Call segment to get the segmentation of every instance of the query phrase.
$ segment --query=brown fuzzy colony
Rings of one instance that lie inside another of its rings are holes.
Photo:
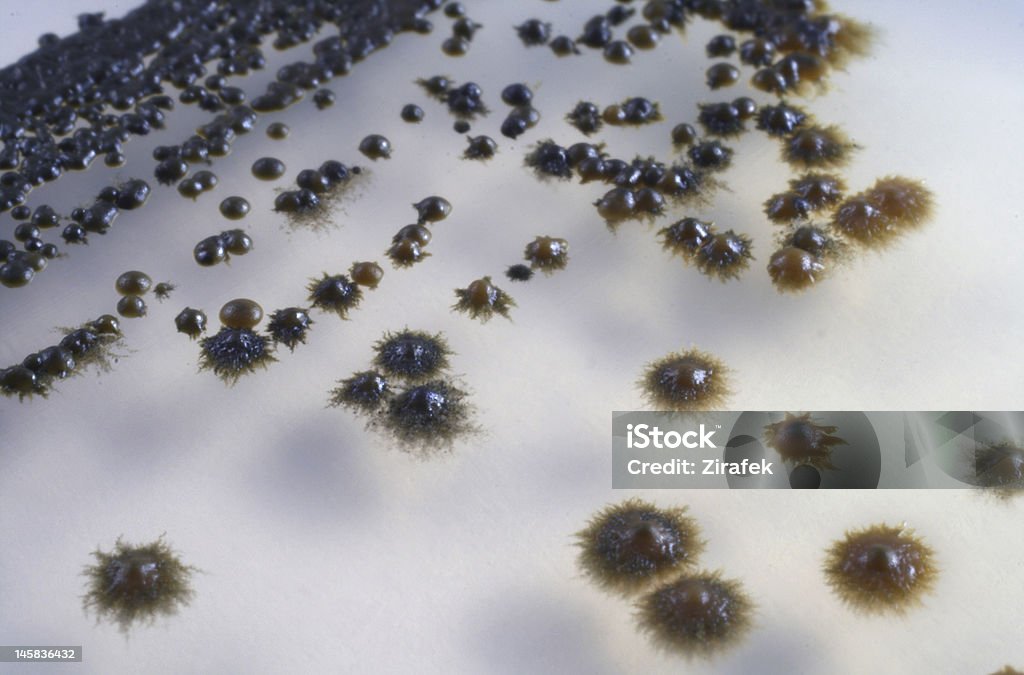
[[[704,274],[710,278],[716,278],[724,282],[738,277],[741,272],[747,268],[752,257],[750,238],[732,230],[717,232],[713,223],[699,220],[695,218],[684,218],[659,231],[664,249],[682,258],[685,263],[694,265]]]
[[[485,323],[496,314],[509,318],[509,312],[517,303],[505,292],[493,284],[490,277],[486,277],[472,281],[467,288],[454,289],[458,301],[453,305],[453,309],[467,314],[471,317]]]
[[[773,253],[768,264],[768,271],[774,285],[781,291],[796,291],[803,290],[811,286],[824,274],[825,266],[816,256],[802,249],[791,246],[787,246]]]
[[[861,246],[878,247],[886,245],[906,232],[922,225],[933,216],[934,200],[931,192],[919,181],[897,176],[888,176],[877,180],[871,188],[846,200],[840,205],[833,218],[833,227]]]
[[[814,126],[799,129],[783,141],[783,160],[796,167],[809,169],[839,167],[847,162],[851,152],[855,147],[838,127],[834,126],[824,127]]]
[[[638,384],[650,403],[658,410],[676,411],[714,410],[721,407],[730,392],[727,382],[728,369],[713,356],[695,349],[670,354],[648,365]]]
[[[530,263],[532,269],[542,271],[546,274],[550,274],[555,271],[564,269],[569,262],[569,244],[567,240],[548,236],[538,236],[524,248],[524,259]]]
[[[741,271],[745,270],[752,258],[751,251],[751,239],[745,235],[729,230],[721,233],[712,233],[697,250],[693,259],[701,272],[710,278],[716,278],[724,282],[738,277]]]
[[[736,644],[748,633],[752,625],[753,602],[747,597],[739,581],[723,578],[719,572],[714,572],[682,577],[655,590],[641,600],[639,606],[640,627],[661,648],[689,658],[711,656]]]
[[[695,564],[704,547],[696,522],[685,514],[686,508],[662,509],[642,500],[634,498],[606,508],[593,517],[587,527],[576,534],[577,544],[581,549],[579,563],[584,572],[602,588],[623,593],[630,593],[642,590],[651,583]]]
[[[1024,449],[1008,441],[1003,441],[976,448],[972,456],[973,484],[993,491],[1001,497],[1010,497],[1024,494]]]
[[[179,609],[189,604],[194,594],[189,580],[196,568],[183,564],[162,537],[153,542],[142,546],[131,546],[118,539],[112,552],[107,553],[97,549],[93,554],[96,560],[95,564],[86,567],[84,573],[89,579],[88,589],[83,599],[84,609],[94,611],[98,620],[109,620],[117,624],[121,632],[126,632],[136,622],[151,623],[159,616],[175,615]]]
[[[809,412],[797,416],[787,412],[783,420],[766,426],[764,432],[764,442],[770,447],[776,450],[786,464],[795,465],[809,464],[820,470],[837,469],[830,460],[834,446],[847,444],[844,439],[832,435],[838,429],[834,426],[816,424]]]
[[[844,539],[836,541],[827,551],[823,569],[828,584],[841,600],[855,610],[867,613],[891,613],[902,614],[909,608],[920,604],[921,596],[930,591],[938,573],[933,561],[933,551],[904,526],[896,527],[880,524],[847,533]]]
[[[812,173],[791,181],[789,190],[772,196],[764,203],[764,212],[772,222],[786,223],[807,218],[810,214],[823,209],[831,209],[841,200],[845,187],[841,179],[833,175]]]

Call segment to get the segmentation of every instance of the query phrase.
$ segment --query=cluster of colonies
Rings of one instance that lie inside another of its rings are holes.
[[[139,318],[145,316],[147,312],[147,306],[143,297],[152,289],[158,300],[162,301],[168,298],[176,288],[171,282],[160,282],[154,285],[151,277],[144,272],[133,270],[122,273],[115,281],[115,289],[121,297],[118,301],[116,308],[118,313],[125,318]]]
[[[378,263],[368,261],[353,263],[348,275],[323,273],[321,277],[311,279],[307,287],[309,308],[293,306],[271,312],[264,336],[254,330],[264,318],[264,311],[258,303],[249,299],[241,298],[230,301],[221,308],[219,315],[222,326],[218,333],[200,340],[200,370],[211,370],[228,384],[233,384],[243,375],[265,367],[277,359],[273,355],[275,344],[281,344],[293,351],[298,344],[305,344],[308,333],[314,323],[310,315],[312,309],[337,315],[340,319],[347,319],[350,311],[358,306],[363,296],[362,288],[375,289],[384,275]],[[206,331],[207,319],[205,312],[200,309],[186,307],[174,318],[177,331],[195,339]]]
[[[20,401],[36,395],[46,397],[57,381],[82,372],[90,366],[96,366],[101,370],[109,370],[111,362],[119,357],[114,350],[122,341],[120,326],[116,316],[103,315],[74,329],[66,329],[62,338],[59,342],[29,355],[19,364],[0,369],[0,392],[8,397],[17,396]]]
[[[456,438],[477,430],[471,421],[471,410],[466,393],[448,373],[451,351],[442,335],[406,329],[396,333],[387,333],[374,347],[375,354],[371,369],[355,373],[347,379],[341,380],[330,394],[330,405],[344,407],[367,418],[368,428],[386,431],[405,448],[425,451],[450,448]]]
[[[662,509],[638,499],[631,499],[605,509],[593,517],[588,526],[576,535],[580,552],[579,563],[584,572],[602,588],[626,595],[642,594],[637,604],[639,625],[659,646],[688,657],[712,655],[738,642],[750,630],[754,606],[739,581],[724,578],[720,572],[694,571],[705,544],[700,538],[697,523],[680,508]]]
[[[703,545],[696,522],[680,508],[662,509],[636,498],[602,509],[576,537],[580,549],[579,566],[601,588],[629,596],[642,594],[637,604],[640,627],[659,646],[687,657],[709,657],[736,644],[751,629],[754,607],[738,581],[724,578],[720,572],[694,572]],[[900,614],[920,603],[921,597],[932,589],[937,573],[932,550],[905,527],[892,527],[882,524],[851,532],[827,549],[823,569],[827,583],[843,603],[860,612]]]
[[[239,42],[218,42],[228,18],[203,11],[183,19],[177,12],[148,5],[116,26],[93,14],[82,17],[82,34],[96,38],[128,26],[140,33],[108,67],[122,76],[115,91],[95,73],[82,73],[71,97],[17,98],[13,108],[18,121],[5,137],[5,154],[24,171],[5,174],[11,208],[35,185],[59,175],[61,165],[84,168],[96,152],[118,153],[125,139],[162,128],[175,100],[164,93],[164,81],[181,90],[177,100],[215,115],[179,144],[156,147],[154,177],[192,200],[217,186],[217,176],[205,168],[190,174],[191,168],[228,155],[234,141],[254,128],[259,114],[284,110],[313,89],[317,108],[328,109],[335,97],[322,83],[350,71],[353,64],[390,40],[396,29],[428,33],[432,25],[421,15],[441,3],[391,2],[389,18],[376,23],[343,20],[345,11],[375,2],[344,2],[286,23],[248,7],[232,7],[231,35]],[[837,127],[817,124],[807,113],[782,101],[772,106],[744,97],[728,102],[700,104],[696,121],[708,137],[701,140],[693,124],[679,123],[671,131],[673,147],[683,152],[683,162],[664,163],[650,157],[627,160],[608,156],[602,144],[578,143],[564,147],[549,139],[537,143],[525,160],[539,176],[606,182],[611,189],[596,202],[597,212],[611,227],[625,220],[658,218],[671,204],[706,204],[719,182],[713,175],[731,165],[734,151],[719,140],[739,136],[749,121],[782,143],[782,159],[809,172],[765,204],[770,220],[788,226],[767,269],[780,290],[803,289],[821,276],[847,240],[872,247],[927,219],[932,197],[917,181],[888,177],[863,193],[842,201],[843,180],[820,170],[842,166],[853,146]],[[549,45],[560,56],[580,53],[577,44],[601,50],[610,63],[628,63],[635,49],[651,50],[694,15],[720,21],[729,29],[756,35],[738,45],[733,35],[718,35],[706,46],[709,58],[725,59],[737,52],[741,64],[758,68],[750,82],[766,93],[804,93],[823,84],[832,66],[867,46],[867,31],[854,21],[822,13],[812,4],[652,0],[642,7],[643,23],[626,28],[624,40],[615,39],[615,31],[633,18],[635,10],[622,4],[585,22],[578,37],[552,36],[551,25],[536,18],[515,27],[525,46]],[[736,278],[752,258],[750,237],[694,218],[684,218],[660,230],[663,246],[710,277]],[[323,223],[328,215],[325,204],[361,170],[333,160],[298,173],[297,189],[280,192],[274,206],[294,223]],[[700,362],[688,373],[667,371],[644,379],[650,399],[672,410],[712,405],[727,393],[718,376],[698,381],[716,363],[697,352],[686,357]],[[280,68],[264,93],[251,99],[228,79],[266,66],[260,47],[264,34],[275,33],[274,47],[283,49],[308,41],[325,22],[338,24],[340,34],[316,42],[313,62],[296,61]],[[598,133],[603,125],[644,125],[664,119],[658,102],[636,96],[602,107],[583,100],[566,117],[584,135]],[[438,76],[417,80],[427,93],[446,105],[461,133],[488,111],[480,85]],[[144,202],[149,185],[137,181],[104,191],[93,208],[75,210],[65,239],[83,242],[86,231],[106,231],[121,201]],[[487,275],[455,290],[455,309],[485,322],[495,314],[507,317],[516,302]],[[501,125],[502,135],[515,139],[540,121],[532,90],[520,82],[504,87],[500,99],[511,108]],[[526,281],[536,268],[548,272],[566,264],[568,244],[557,238],[539,237],[525,251],[530,265],[512,265],[505,273],[512,281]],[[252,238],[242,230],[228,230],[197,243],[193,255],[200,265],[213,265],[251,250]],[[394,236],[388,255],[397,267],[422,261],[431,235],[423,217]],[[442,48],[451,55],[464,54],[480,25],[468,18],[460,3],[449,3],[444,14],[453,20],[452,35]],[[11,243],[4,283],[25,284],[46,256],[14,251]],[[342,316],[360,299],[357,285],[326,290],[324,301]],[[723,61],[707,70],[708,86],[717,90],[739,80],[739,68]],[[370,134],[358,146],[370,160],[391,157],[391,143],[381,134]],[[467,159],[488,159],[498,148],[491,136],[468,136]],[[281,161],[265,156],[251,167],[256,178],[275,181],[286,171]],[[89,52],[81,39],[45,37],[40,51]],[[141,38],[182,28],[187,39],[179,48],[159,47]],[[226,218],[244,218],[250,207],[243,197],[223,199],[219,209]],[[829,229],[803,222],[814,212],[834,211]],[[126,316],[141,315],[145,307],[139,295],[124,300]],[[31,232],[32,224],[17,233],[34,250],[47,246]],[[58,143],[51,136],[69,132],[79,117],[92,125]],[[402,110],[402,119],[418,123],[424,111],[412,103]],[[278,121],[266,129],[271,139],[287,138],[289,128]],[[148,68],[124,68],[157,49]],[[37,211],[32,221],[56,222],[56,215]],[[23,70],[10,71],[12,88],[25,77]],[[217,73],[208,75],[204,63],[217,59]],[[111,116],[107,108],[131,112]]]

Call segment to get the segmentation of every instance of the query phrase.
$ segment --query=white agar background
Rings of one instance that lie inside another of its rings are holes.
[[[221,183],[194,203],[152,182],[153,146],[182,142],[209,115],[179,104],[167,130],[129,141],[124,169],[95,168],[33,192],[29,202],[68,211],[117,178],[144,177],[156,188],[144,209],[122,214],[110,233],[54,262],[25,289],[0,289],[0,363],[10,364],[59,339],[54,326],[74,326],[115,308],[114,278],[136,268],[179,287],[166,303],[150,298],[148,318],[123,322],[129,354],[109,373],[71,379],[45,400],[0,402],[0,644],[82,644],[86,661],[78,666],[4,666],[13,672],[135,672],[988,673],[1008,663],[1024,668],[1024,547],[1020,535],[1024,502],[1003,503],[966,491],[741,492],[719,491],[624,493],[610,490],[610,411],[645,408],[635,382],[646,362],[692,344],[717,355],[732,368],[732,409],[1024,409],[1022,278],[1020,110],[1024,109],[1024,6],[1014,3],[843,2],[836,9],[872,24],[880,34],[871,55],[834,74],[827,94],[798,101],[823,121],[840,124],[861,148],[843,174],[853,192],[890,173],[923,179],[938,199],[936,220],[882,254],[861,256],[806,294],[776,294],[764,269],[773,241],[760,204],[796,174],[778,160],[778,145],[754,130],[732,144],[737,157],[712,205],[702,210],[672,209],[653,226],[627,223],[612,235],[590,205],[604,186],[538,181],[521,163],[530,144],[548,136],[565,145],[585,139],[561,119],[580,98],[606,105],[637,94],[660,102],[666,121],[644,129],[608,129],[599,136],[613,155],[672,157],[668,132],[677,121],[696,121],[696,104],[749,94],[746,83],[714,93],[705,89],[703,45],[722,28],[700,19],[627,67],[608,66],[595,52],[558,60],[545,48],[524,49],[511,26],[538,15],[569,35],[611,2],[465,2],[483,28],[461,60],[440,54],[451,21],[436,12],[432,36],[403,35],[329,86],[339,98],[333,108],[318,112],[309,98],[283,113],[262,115],[257,128],[212,167]],[[755,628],[738,648],[708,662],[657,652],[637,629],[629,602],[603,594],[578,574],[572,537],[599,508],[635,494],[665,505],[687,504],[709,543],[701,564],[741,580],[758,606]],[[435,227],[430,259],[408,270],[391,270],[347,322],[319,314],[308,344],[230,389],[195,366],[199,347],[173,330],[172,318],[185,304],[215,313],[231,297],[251,297],[268,309],[304,304],[307,279],[383,255],[393,233],[415,216],[408,204],[430,194],[446,195],[455,211]],[[402,326],[445,333],[456,353],[452,366],[470,388],[482,434],[427,462],[404,453],[345,411],[325,408],[328,389],[369,362],[374,340]],[[880,521],[909,523],[936,551],[943,575],[923,606],[899,618],[855,616],[829,594],[819,570],[825,547],[846,530]],[[198,573],[194,603],[176,616],[124,636],[82,612],[83,569],[96,546],[149,541],[162,534]],[[326,232],[290,231],[270,205],[297,172],[330,158],[367,165],[355,147],[367,133],[384,133],[396,147],[392,160],[374,163]],[[687,214],[752,235],[756,260],[738,282],[714,283],[661,251],[654,231]],[[482,84],[492,114],[472,126],[500,141],[499,155],[487,165],[463,160],[450,115],[411,82],[441,73]],[[47,29],[66,35],[80,11],[126,12],[129,3],[67,2],[4,5],[0,63],[11,63]],[[241,224],[256,239],[253,253],[214,268],[197,268],[190,255],[196,241],[229,227],[216,205],[232,193],[248,197],[254,210]],[[519,302],[511,317],[482,325],[449,310],[453,289],[487,273]],[[536,234],[567,237],[572,259],[566,271],[514,286],[500,276]],[[517,80],[532,85],[543,121],[514,144],[499,135],[501,87]],[[269,67],[241,84],[252,97],[280,65],[307,57],[311,44],[270,56]],[[254,158],[281,157],[290,170],[276,185],[256,181],[248,172]],[[421,125],[404,124],[397,113],[409,101],[428,113]],[[263,130],[278,119],[293,127],[288,141],[270,141]]]

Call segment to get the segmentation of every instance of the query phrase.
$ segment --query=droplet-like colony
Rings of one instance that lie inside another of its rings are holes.
[[[392,146],[389,140],[384,136],[377,134],[372,134],[363,138],[359,145],[359,151],[371,160],[384,159],[390,158],[392,150]]]
[[[246,298],[238,298],[225,303],[219,312],[219,319],[225,327],[233,329],[251,329],[258,325],[263,318],[264,313],[262,307],[254,301]]]
[[[136,623],[151,624],[158,616],[171,616],[190,603],[194,594],[191,585],[191,576],[197,569],[184,564],[164,540],[160,539],[144,546],[131,546],[118,539],[113,550],[109,552],[97,550],[93,553],[95,563],[86,567],[84,573],[88,580],[87,592],[83,597],[84,608],[95,613],[98,620],[108,620],[116,624],[123,633]]]
[[[842,438],[832,435],[838,429],[834,426],[817,424],[808,412],[798,415],[787,412],[783,420],[766,426],[764,432],[764,441],[767,446],[776,450],[786,464],[793,465],[809,464],[820,470],[836,469],[831,460],[832,451],[835,446],[848,444]]]
[[[367,261],[354,263],[350,269],[350,275],[353,281],[360,286],[372,289],[376,289],[383,277],[384,271],[376,262]]]
[[[676,411],[712,410],[721,406],[729,393],[726,367],[713,356],[695,349],[670,354],[648,365],[640,380],[639,385],[650,403],[658,410]]]
[[[794,246],[787,246],[773,253],[768,264],[768,271],[774,285],[781,291],[799,291],[810,287],[824,274],[825,266],[814,254]]]
[[[145,273],[138,271],[129,271],[120,275],[115,282],[115,288],[120,295],[127,296],[140,296],[145,294],[149,291],[153,284],[152,279]]]
[[[750,630],[752,623],[753,602],[746,596],[739,581],[723,578],[719,572],[682,577],[656,589],[640,600],[639,607],[640,628],[649,635],[656,645],[666,650],[689,658],[698,657],[707,658],[738,643]]]
[[[933,559],[933,551],[904,526],[896,527],[880,524],[847,533],[844,538],[835,542],[827,551],[823,569],[828,584],[844,603],[856,610],[868,613],[889,613],[902,614],[909,608],[920,604],[920,597],[932,589],[937,572]]]
[[[418,219],[418,223],[437,222],[446,219],[450,214],[452,210],[452,205],[448,200],[443,197],[432,195],[421,200],[412,206],[417,211]]]
[[[177,332],[185,334],[194,340],[206,330],[207,322],[206,314],[202,310],[186,307],[175,317],[175,324]]]
[[[147,306],[143,298],[135,295],[127,295],[119,299],[116,306],[117,311],[120,316],[127,318],[140,318],[145,316],[147,312]]]
[[[621,592],[636,592],[653,582],[693,565],[703,548],[696,522],[685,514],[685,508],[661,509],[647,502],[634,498],[606,508],[592,518],[588,526],[576,534],[577,544],[581,549],[579,563],[584,572],[603,588]]]

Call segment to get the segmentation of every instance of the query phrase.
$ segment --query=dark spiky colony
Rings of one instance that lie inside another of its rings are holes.
[[[169,282],[158,282],[154,288],[154,295],[161,302],[169,298],[176,287],[175,285]]]
[[[524,259],[530,263],[531,269],[540,271],[549,274],[565,268],[569,260],[569,243],[565,239],[547,236],[538,236],[524,248]]]
[[[135,624],[151,624],[159,617],[171,616],[190,603],[194,595],[191,585],[191,578],[198,568],[185,565],[162,537],[155,541],[141,546],[128,545],[119,538],[111,552],[105,552],[98,549],[92,553],[96,563],[85,567],[83,574],[88,578],[87,591],[83,598],[83,607],[96,615],[97,621],[108,621],[116,624],[121,632],[126,632]]]
[[[668,355],[648,365],[638,384],[647,399],[656,410],[679,411],[713,410],[721,407],[730,393],[728,382],[728,369],[714,356],[696,349],[691,349]]]
[[[832,470],[836,469],[831,460],[832,453],[835,447],[848,444],[842,438],[833,435],[838,429],[834,426],[817,424],[809,412],[798,415],[786,413],[783,420],[767,425],[764,430],[764,443],[778,452],[784,463],[793,466],[809,464],[820,470]]]
[[[459,436],[476,431],[476,427],[472,423],[466,392],[448,380],[438,379],[405,388],[388,401],[385,414],[375,420],[375,424],[385,430],[403,445],[423,450],[448,449]]]
[[[529,266],[521,264],[515,264],[510,266],[506,270],[506,276],[510,281],[517,282],[522,282],[529,281],[533,276],[534,272]]]
[[[118,318],[105,314],[76,328],[62,328],[63,336],[59,342],[27,356],[21,363],[0,369],[0,393],[8,397],[18,396],[19,402],[37,396],[45,398],[58,382],[93,367],[105,372],[110,370],[112,366],[122,355],[115,350],[124,343]]]
[[[971,483],[988,490],[1001,497],[1011,497],[1024,495],[1024,450],[1017,444],[1005,440],[999,442],[986,444],[975,448],[971,460]]]
[[[848,532],[843,539],[837,541],[827,550],[823,568],[827,583],[842,601],[856,611],[872,614],[890,613],[900,615],[921,603],[921,598],[933,588],[938,571],[933,559],[933,551],[904,525],[896,527],[883,524],[878,524]]]
[[[330,216],[333,206],[349,189],[357,176],[362,175],[362,168],[358,166],[349,166],[337,160],[327,160],[316,169],[304,169],[296,176],[296,189],[282,191],[275,197],[274,210],[287,216],[291,228],[306,227],[313,229],[323,229],[331,225]],[[367,141],[372,147],[366,150],[372,154],[376,152],[385,159],[390,154],[390,144],[384,145],[382,140]]]
[[[330,275],[324,272],[320,279],[311,279],[307,287],[309,294],[308,298],[311,306],[322,311],[333,313],[343,319],[347,319],[349,311],[357,307],[362,299],[362,291],[359,286],[343,274]]]
[[[539,177],[553,177],[567,180],[572,178],[572,166],[566,149],[549,139],[538,143],[532,151],[526,156],[525,163],[534,170]]]
[[[210,370],[228,385],[234,385],[240,377],[266,367],[277,359],[272,355],[272,346],[265,337],[248,328],[231,328],[223,327],[216,334],[200,339],[199,370]]]
[[[375,355],[373,363],[384,375],[411,382],[420,382],[436,378],[438,374],[447,369],[451,352],[447,342],[441,334],[430,334],[425,332],[405,329],[397,333],[388,333],[374,345]]]
[[[392,391],[385,377],[376,371],[363,371],[354,374],[349,378],[339,381],[338,386],[330,391],[330,405],[337,407],[347,407],[357,412],[369,413],[377,410]]]
[[[576,543],[580,547],[579,564],[585,574],[605,590],[626,593],[639,592],[654,582],[693,566],[704,547],[696,522],[685,514],[686,508],[661,508],[639,499],[634,498],[607,507],[593,517],[586,528],[576,534]]]
[[[467,400],[467,393],[450,377],[445,377],[451,352],[442,335],[406,329],[397,333],[387,333],[375,346],[376,353],[371,369],[359,372],[342,381],[330,392],[329,406],[346,408],[357,414],[367,416],[367,428],[385,433],[395,440],[402,450],[421,452],[424,456],[436,451],[450,449],[458,438],[479,431],[471,420],[473,410]]]
[[[314,322],[305,308],[290,307],[274,311],[270,316],[267,326],[267,332],[274,342],[285,345],[292,351],[299,344],[305,344],[308,333]]]
[[[707,658],[733,646],[745,637],[752,625],[753,602],[748,598],[739,581],[723,578],[720,572],[705,572],[691,576],[685,576],[659,587],[641,599],[639,605],[640,627],[658,647],[687,658]]]

